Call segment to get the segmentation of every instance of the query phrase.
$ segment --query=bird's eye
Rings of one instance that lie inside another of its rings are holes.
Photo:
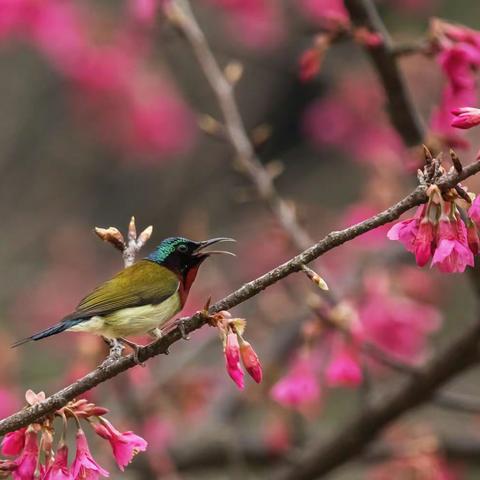
[[[181,244],[177,247],[177,251],[181,253],[186,253],[188,251],[188,247],[186,245],[182,244]]]

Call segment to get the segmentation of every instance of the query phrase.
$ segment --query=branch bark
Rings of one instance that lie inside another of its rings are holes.
[[[426,186],[419,186],[411,193],[391,207],[368,219],[343,230],[331,232],[320,241],[286,262],[254,280],[247,283],[210,307],[209,315],[223,310],[228,310],[244,302],[291,274],[302,271],[302,266],[309,263],[329,251],[379,226],[396,220],[406,211],[427,201]],[[91,372],[70,385],[50,396],[45,401],[22,410],[0,421],[0,435],[16,430],[35,421],[65,405],[69,401],[84,393],[94,387],[127,370],[136,366],[133,354],[118,360],[101,365]],[[182,330],[178,326],[156,342],[143,347],[139,352],[139,360],[143,362],[157,355],[167,353],[170,346],[182,338]],[[442,191],[452,188],[459,182],[479,172],[480,168],[480,161],[472,163],[464,168],[461,173],[451,172],[439,180],[437,184]],[[208,319],[202,312],[182,320],[184,333],[191,333],[206,324]]]
[[[360,27],[365,27],[372,32],[378,33],[383,41],[377,46],[365,47],[383,84],[388,100],[388,110],[392,123],[405,143],[410,146],[415,146],[421,144],[424,138],[424,130],[421,119],[412,101],[404,79],[396,60],[397,53],[388,32],[371,0],[345,0],[345,5],[355,26]]]

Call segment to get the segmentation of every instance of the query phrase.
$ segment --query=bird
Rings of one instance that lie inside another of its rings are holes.
[[[122,270],[109,280],[101,284],[81,300],[74,312],[64,317],[61,321],[46,329],[14,343],[13,348],[31,341],[37,341],[64,332],[87,332],[101,336],[111,345],[110,356],[118,356],[122,350],[121,344],[128,345],[133,348],[137,359],[140,346],[124,338],[133,335],[148,334],[155,340],[162,336],[161,328],[175,315],[183,309],[191,287],[196,278],[200,265],[211,255],[217,254],[236,255],[231,252],[219,250],[206,251],[205,248],[221,242],[235,242],[233,238],[220,237],[198,242],[182,237],[170,237],[165,239],[145,258]]]

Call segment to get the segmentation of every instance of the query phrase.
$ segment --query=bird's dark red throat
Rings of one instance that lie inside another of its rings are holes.
[[[187,297],[190,289],[197,276],[198,270],[203,261],[211,255],[224,255],[237,256],[233,253],[228,251],[218,250],[213,250],[205,251],[206,248],[212,245],[222,242],[237,242],[234,239],[226,237],[219,237],[200,242],[199,242],[192,255],[193,262],[189,266],[187,270],[183,272],[183,276],[180,288],[180,294],[183,304]]]

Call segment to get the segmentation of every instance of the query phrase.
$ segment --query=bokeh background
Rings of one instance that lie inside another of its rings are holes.
[[[159,8],[153,17],[134,1],[42,2],[22,0],[27,12],[0,12],[0,212],[2,227],[0,247],[0,347],[3,355],[0,376],[0,415],[4,417],[23,406],[25,389],[51,393],[95,367],[108,351],[101,340],[84,334],[65,334],[14,350],[8,347],[14,340],[44,328],[68,314],[85,294],[122,267],[121,255],[93,234],[93,226],[116,226],[124,232],[133,214],[139,229],[152,224],[155,230],[144,254],[166,236],[181,235],[199,240],[219,235],[237,238],[236,258],[216,258],[204,264],[184,312],[193,314],[211,296],[215,300],[294,255],[297,251],[238,166],[229,143],[201,131],[207,114],[221,121],[218,105],[188,45]],[[384,109],[384,92],[361,46],[349,40],[336,41],[328,51],[317,75],[308,81],[301,81],[299,59],[326,24],[309,1],[233,2],[217,0],[195,0],[194,11],[219,63],[240,62],[244,72],[235,89],[238,105],[263,165],[279,175],[274,180],[283,198],[294,203],[299,220],[316,240],[331,230],[354,223],[392,204],[415,185],[415,171],[422,161],[418,149],[405,147],[390,125]],[[315,370],[321,391],[308,404],[284,405],[272,396],[272,389],[288,372],[305,343],[303,327],[313,321],[310,305],[317,290],[304,276],[294,275],[231,312],[247,319],[247,335],[262,359],[265,377],[261,386],[248,381],[245,391],[238,391],[225,372],[222,346],[215,329],[204,327],[188,341],[175,344],[169,356],[158,357],[95,389],[89,397],[109,408],[111,421],[146,437],[151,446],[122,474],[113,467],[110,454],[99,444],[94,453],[102,464],[111,467],[111,478],[255,479],[272,477],[273,467],[295,453],[313,437],[327,437],[362,407],[366,388],[329,388],[322,379],[330,353],[326,333],[315,340]],[[397,344],[383,347],[407,361],[418,361],[475,317],[475,299],[467,276],[443,276],[430,269],[422,269],[380,230],[329,253],[317,268],[336,292],[360,312],[377,306],[385,318],[407,303],[415,313],[400,320],[399,335],[417,332],[402,352]],[[377,5],[393,38],[400,43],[424,40],[432,16],[480,29],[480,5],[477,0],[384,0]],[[480,423],[477,418],[426,406],[402,419],[379,440],[379,449],[391,445],[415,449],[417,444],[465,441],[480,442]],[[400,61],[407,83],[426,124],[439,103],[445,81],[434,55],[408,55]],[[387,457],[371,452],[328,476],[333,479],[394,478],[379,470]],[[452,458],[446,458],[454,478],[478,478],[478,456],[466,459],[454,449]],[[372,381],[380,393],[399,376],[374,364]],[[465,393],[478,394],[478,372],[471,372],[453,385]],[[458,152],[466,164],[475,157],[479,141],[469,135],[470,146]],[[446,479],[430,466],[433,476],[416,476],[401,467],[396,478]],[[480,185],[471,179],[470,188],[475,191]],[[82,50],[88,38],[88,55]]]

